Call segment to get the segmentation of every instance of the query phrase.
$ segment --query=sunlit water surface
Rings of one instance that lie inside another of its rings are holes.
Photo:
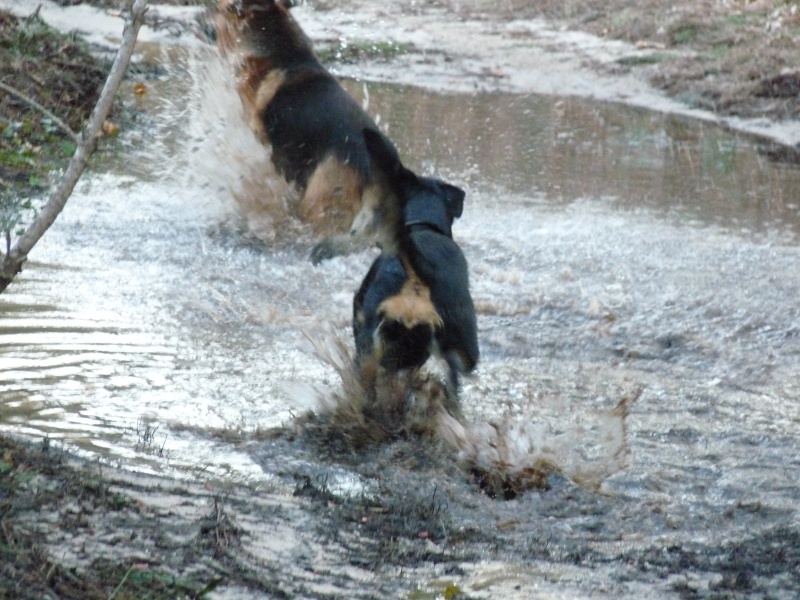
[[[350,81],[348,87],[392,135],[409,166],[459,184],[468,191],[466,210],[454,231],[470,262],[473,295],[479,311],[482,364],[463,390],[465,413],[474,422],[501,416],[547,421],[556,431],[582,417],[612,407],[627,386],[645,388],[629,419],[630,466],[606,484],[610,489],[684,507],[686,520],[697,519],[707,502],[754,501],[791,513],[800,504],[799,389],[800,327],[798,251],[800,170],[764,159],[753,142],[696,122],[581,99],[491,94],[460,95]],[[292,381],[337,386],[337,375],[313,354],[308,338],[334,333],[348,339],[352,296],[375,253],[365,252],[314,267],[306,260],[312,242],[274,199],[266,213],[253,207],[276,187],[266,156],[242,125],[237,102],[212,53],[182,49],[165,54],[165,75],[149,80],[145,98],[124,97],[142,115],[143,127],[123,140],[130,147],[122,160],[110,159],[81,183],[62,216],[34,252],[26,270],[0,299],[0,425],[5,431],[60,440],[90,456],[148,471],[254,480],[265,477],[259,464],[222,437],[202,434],[279,426],[307,408],[290,393]]]

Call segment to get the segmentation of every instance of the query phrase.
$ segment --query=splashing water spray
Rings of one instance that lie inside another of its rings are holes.
[[[463,418],[456,418],[446,410],[446,387],[423,368],[415,373],[385,374],[379,381],[374,401],[367,402],[352,354],[346,343],[331,333],[324,338],[308,336],[319,359],[333,368],[341,379],[341,387],[335,390],[319,387],[307,387],[304,394],[310,393],[327,427],[354,449],[410,436],[443,442],[454,452],[461,468],[472,476],[481,488],[493,496],[511,498],[529,489],[546,489],[550,474],[560,474],[586,488],[597,490],[605,479],[625,468],[628,452],[626,423],[629,407],[641,396],[642,388],[634,385],[624,393],[613,409],[589,413],[582,423],[549,423],[507,416],[497,420],[472,423]]]
[[[529,418],[508,416],[476,423],[452,416],[446,409],[447,390],[436,377],[423,370],[380,378],[374,401],[367,403],[349,344],[334,335],[310,335],[317,357],[336,371],[342,383],[338,390],[314,386],[287,386],[288,395],[301,404],[311,401],[329,432],[354,449],[414,436],[442,443],[453,453],[464,472],[470,474],[481,488],[494,496],[510,498],[526,490],[547,488],[550,475],[559,474],[582,486],[597,490],[605,479],[625,468],[628,451],[626,420],[629,409],[643,391],[635,385],[622,394],[613,410],[587,412],[583,423],[550,423]],[[184,107],[172,106],[171,128],[180,119],[183,137],[176,160],[167,161],[161,175],[207,189],[210,195],[229,208],[238,228],[270,245],[292,240],[307,233],[296,215],[297,193],[275,172],[268,150],[248,127],[228,64],[212,46],[193,49],[187,58],[190,83]]]

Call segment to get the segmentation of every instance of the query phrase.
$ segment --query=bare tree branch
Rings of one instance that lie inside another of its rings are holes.
[[[66,133],[71,136],[76,143],[80,143],[80,136],[72,130],[66,123],[45,107],[33,99],[24,94],[18,90],[0,81],[0,88],[9,93],[24,101],[47,116]]]
[[[0,294],[21,270],[29,252],[53,223],[64,207],[95,149],[100,130],[109,113],[134,49],[138,32],[144,20],[147,0],[135,0],[131,10],[131,21],[126,24],[122,41],[98,101],[81,135],[80,142],[60,182],[39,214],[7,255],[0,255]]]

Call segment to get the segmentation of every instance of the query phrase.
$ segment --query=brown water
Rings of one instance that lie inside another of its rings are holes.
[[[656,215],[673,217],[678,223],[695,220],[703,224],[718,224],[746,231],[782,230],[796,235],[800,221],[797,167],[774,164],[759,154],[759,145],[751,140],[690,119],[577,98],[488,94],[455,97],[423,90],[370,85],[370,100],[408,156],[419,165],[434,171],[446,170],[473,187],[481,187],[489,180],[509,195],[542,196],[549,203],[567,204],[579,199],[608,200],[613,206],[628,209],[650,208]]]
[[[395,139],[411,167],[452,180],[469,191],[465,213],[454,231],[470,262],[473,294],[478,307],[482,363],[464,390],[465,413],[474,422],[505,415],[542,422],[555,434],[612,406],[629,385],[645,387],[628,423],[631,451],[629,468],[606,483],[606,491],[661,509],[644,520],[652,530],[642,534],[632,520],[622,527],[626,535],[665,536],[695,535],[710,541],[737,536],[759,518],[725,522],[718,506],[756,503],[767,508],[763,523],[798,519],[800,462],[797,432],[800,421],[800,269],[800,169],[766,160],[753,141],[695,122],[581,99],[493,94],[445,94],[423,89],[349,82]],[[146,127],[128,137],[129,154],[85,179],[17,282],[0,298],[0,428],[32,437],[50,436],[101,460],[151,471],[260,481],[284,457],[244,450],[208,432],[278,426],[303,410],[293,383],[336,386],[336,374],[315,356],[305,336],[348,335],[351,297],[374,254],[367,252],[312,267],[307,259],[310,243],[296,223],[287,233],[269,229],[280,201],[256,219],[252,203],[267,196],[266,161],[238,121],[236,101],[206,53],[185,50],[171,53],[169,76],[150,82],[151,93],[141,104]],[[275,243],[266,245],[253,238],[252,231]]]

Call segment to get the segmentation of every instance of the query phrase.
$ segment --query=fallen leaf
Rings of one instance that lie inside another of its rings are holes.
[[[114,123],[110,121],[106,120],[102,125],[102,129],[103,133],[109,136],[116,136],[119,132],[119,127]]]

